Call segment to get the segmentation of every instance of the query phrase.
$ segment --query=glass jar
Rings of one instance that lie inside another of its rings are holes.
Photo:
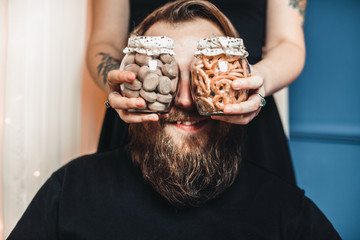
[[[234,90],[232,87],[232,81],[250,76],[250,67],[246,58],[248,55],[243,44],[243,40],[240,38],[222,37],[214,37],[212,38],[206,38],[198,41],[198,47],[194,57],[196,57],[192,64],[191,71],[191,88],[192,96],[199,114],[206,116],[215,115],[224,115],[223,109],[226,104],[235,104],[247,100],[248,94],[248,90]]]
[[[124,83],[120,85],[121,93],[124,97],[135,98],[139,97],[144,99],[146,103],[145,108],[129,109],[128,112],[139,113],[165,113],[170,111],[177,89],[179,74],[178,66],[174,58],[174,44],[172,39],[165,37],[133,36],[128,39],[128,46],[122,51],[126,54],[123,59],[120,66],[120,70],[131,71],[136,74],[136,80],[128,83]]]

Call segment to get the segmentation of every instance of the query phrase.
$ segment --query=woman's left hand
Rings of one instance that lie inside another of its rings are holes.
[[[220,116],[211,116],[212,119],[228,122],[228,123],[245,125],[252,121],[259,113],[261,109],[261,105],[262,97],[260,96],[265,96],[264,79],[264,75],[257,70],[254,66],[251,66],[251,76],[246,78],[240,78],[233,81],[232,86],[233,90],[249,90],[249,96],[247,100],[243,102],[236,104],[227,104],[223,110],[226,115]]]

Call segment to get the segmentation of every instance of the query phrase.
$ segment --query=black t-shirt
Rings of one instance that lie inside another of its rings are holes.
[[[121,148],[115,151],[85,156],[72,161],[55,172],[41,188],[18,223],[8,239],[64,239],[68,240],[73,239],[180,239],[317,239],[341,239],[331,224],[311,200],[304,196],[304,192],[296,187],[285,182],[265,169],[248,162],[243,162],[240,168],[239,174],[233,185],[217,198],[197,207],[186,209],[178,209],[171,206],[148,185],[142,179],[140,170],[133,166],[132,162],[127,153]]]

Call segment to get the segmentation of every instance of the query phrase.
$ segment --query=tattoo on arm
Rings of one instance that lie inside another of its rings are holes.
[[[294,8],[298,10],[301,16],[303,17],[305,16],[307,0],[290,0],[290,1],[289,5]]]
[[[100,64],[97,67],[99,77],[101,75],[103,78],[104,85],[107,81],[107,74],[112,70],[117,69],[120,67],[120,63],[121,61],[110,56],[110,54],[101,52],[96,55],[101,55],[102,57]]]

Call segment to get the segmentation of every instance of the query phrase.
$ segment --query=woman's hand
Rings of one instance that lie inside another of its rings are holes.
[[[249,95],[248,100],[237,104],[229,104],[224,107],[224,113],[230,115],[218,116],[213,116],[210,118],[214,119],[227,122],[234,124],[240,124],[244,125],[250,122],[257,116],[261,109],[261,103],[262,97],[260,96],[265,96],[264,79],[264,75],[257,70],[255,66],[251,66],[251,71],[252,73],[250,77],[234,80],[232,84],[232,88],[236,90],[249,90]]]
[[[112,108],[116,110],[122,120],[128,123],[137,123],[149,121],[158,121],[160,117],[156,114],[147,114],[131,113],[126,110],[140,108],[145,106],[145,100],[139,97],[137,98],[133,98],[123,97],[120,93],[120,84],[134,81],[136,77],[134,73],[129,71],[112,70],[108,74],[107,78],[107,82],[109,89],[109,95],[108,100]]]
[[[254,118],[257,116],[261,109],[261,98],[259,95],[265,96],[264,81],[264,76],[253,66],[251,67],[252,73],[251,77],[235,80],[232,86],[235,90],[249,90],[249,95],[248,100],[237,104],[227,104],[224,109],[225,116],[213,116],[210,118],[231,123],[244,125],[249,123]],[[145,114],[133,113],[126,111],[129,109],[133,109],[140,108],[145,106],[145,101],[141,98],[133,98],[123,97],[120,93],[120,84],[134,81],[136,77],[134,73],[129,71],[112,70],[108,73],[107,82],[110,91],[108,99],[111,107],[115,109],[123,121],[130,123],[137,123],[149,121],[159,121],[159,114]]]

